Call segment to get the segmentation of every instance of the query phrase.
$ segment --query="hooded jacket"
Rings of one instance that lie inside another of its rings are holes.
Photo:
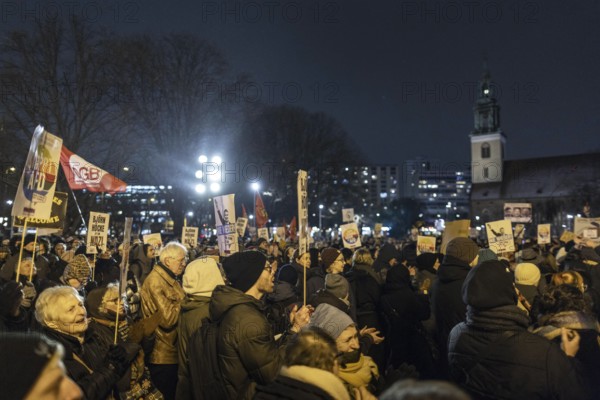
[[[436,339],[441,353],[445,355],[447,347],[447,340],[450,332],[455,325],[465,320],[466,306],[462,298],[462,285],[471,269],[468,263],[453,257],[447,255],[437,272],[437,277],[432,286],[432,309],[436,323]]]
[[[137,244],[132,250],[130,269],[135,275],[142,284],[146,279],[152,270],[154,265],[154,259],[147,256],[145,252],[145,246],[142,244]]]
[[[265,385],[274,380],[282,364],[282,357],[278,345],[273,338],[271,327],[264,313],[265,307],[263,303],[233,287],[223,285],[216,288],[213,293],[209,308],[210,320],[219,323],[219,335],[217,343],[220,369],[228,397],[232,399],[250,399],[254,393],[256,384]]]

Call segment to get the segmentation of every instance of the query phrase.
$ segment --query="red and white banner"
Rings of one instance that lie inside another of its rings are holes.
[[[103,192],[112,193],[125,191],[127,184],[121,180],[102,169],[92,164],[70,151],[63,144],[60,159],[61,164],[69,185],[72,190],[86,189],[91,192]]]
[[[255,220],[257,228],[261,228],[265,227],[268,221],[268,215],[266,210],[262,199],[258,191],[255,195]]]

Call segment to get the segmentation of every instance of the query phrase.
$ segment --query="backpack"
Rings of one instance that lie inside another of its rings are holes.
[[[188,354],[192,354],[196,357],[196,362],[189,361],[189,376],[195,378],[191,380],[193,398],[199,400],[219,400],[228,398],[225,388],[223,377],[220,369],[218,357],[218,338],[220,325],[217,321],[213,321],[208,318],[203,318],[201,327],[196,330],[190,339],[188,346]]]

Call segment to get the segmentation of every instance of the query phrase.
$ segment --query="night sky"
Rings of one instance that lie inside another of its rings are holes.
[[[500,90],[501,126],[507,137],[507,158],[514,159],[600,151],[598,128],[600,118],[600,1],[594,1],[352,1],[244,2],[140,0],[92,4],[102,7],[102,22],[119,32],[153,32],[157,34],[186,31],[207,39],[221,49],[235,72],[250,74],[250,80],[263,89],[261,99],[264,103],[300,105],[312,111],[324,111],[338,119],[372,163],[398,163],[419,155],[446,161],[464,162],[469,160],[469,134],[473,127],[472,108],[485,54],[494,81]],[[4,15],[10,25],[15,17]]]

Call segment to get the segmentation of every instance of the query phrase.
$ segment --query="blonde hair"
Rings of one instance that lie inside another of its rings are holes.
[[[46,289],[42,291],[37,300],[35,307],[35,317],[38,322],[44,326],[47,326],[45,321],[54,321],[58,319],[60,312],[55,305],[60,304],[61,300],[70,297],[68,296],[73,296],[79,300],[83,304],[83,298],[78,293],[75,288],[68,286],[57,286]]]
[[[370,251],[366,248],[360,248],[354,252],[352,259],[352,263],[353,265],[360,264],[372,265],[374,262]]]
[[[582,276],[579,272],[575,271],[563,271],[565,272],[555,273],[552,277],[552,284],[555,286],[563,285],[564,284],[578,288],[581,292],[585,292],[584,281]]]
[[[168,258],[172,258],[185,257],[187,254],[187,248],[180,243],[176,242],[169,242],[166,246],[165,245],[160,253],[159,258],[161,263],[165,264],[165,260]]]

